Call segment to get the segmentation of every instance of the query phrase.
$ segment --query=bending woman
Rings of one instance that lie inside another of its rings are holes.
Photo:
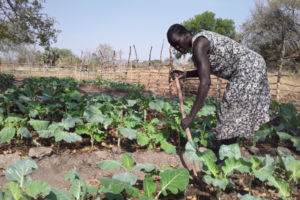
[[[169,43],[177,50],[185,54],[192,48],[194,63],[197,69],[193,71],[188,71],[184,72],[177,70],[172,72],[172,78],[176,74],[181,78],[199,77],[200,83],[195,102],[189,115],[181,121],[181,125],[184,130],[190,126],[204,102],[209,90],[211,83],[210,74],[228,80],[228,81],[218,113],[218,119],[216,129],[216,138],[221,141],[221,144],[230,144],[235,143],[237,138],[241,136],[248,138],[252,137],[261,125],[269,121],[270,90],[268,81],[266,64],[262,56],[255,52],[241,45],[228,37],[209,31],[201,30],[193,35],[184,27],[179,24],[174,24],[168,30],[167,35]]]

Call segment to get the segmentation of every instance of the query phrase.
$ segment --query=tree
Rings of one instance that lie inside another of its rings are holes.
[[[96,48],[96,52],[98,56],[101,60],[104,60],[108,62],[113,60],[114,58],[114,51],[113,47],[108,44],[104,43],[105,44],[98,44],[100,45]],[[115,56],[117,59],[118,54],[119,53],[115,52],[116,55]]]
[[[236,31],[235,30],[234,21],[231,19],[229,19],[215,18],[215,13],[207,11],[203,13],[198,15],[195,15],[195,17],[185,21],[180,25],[182,25],[189,31],[193,34],[197,32],[201,29],[214,32],[223,35],[227,36],[231,38],[235,38]],[[183,54],[182,54],[174,49],[173,48],[173,52],[176,58],[179,59],[181,58]],[[190,49],[189,53],[193,54],[192,53],[192,50]]]
[[[64,58],[74,56],[74,55],[71,49],[67,49],[63,48],[64,49],[57,49],[57,52],[61,58]]]
[[[40,55],[40,60],[41,58],[44,62],[45,63],[50,63],[52,67],[53,66],[54,66],[57,59],[61,58],[60,57],[56,48],[49,48],[45,50],[43,54],[42,52]]]
[[[241,26],[241,32],[243,44],[249,48],[259,53],[267,60],[271,60],[278,59],[280,54],[280,50],[282,43],[282,25],[285,21],[286,25],[286,41],[285,45],[286,51],[286,56],[292,57],[290,61],[297,61],[297,57],[300,58],[299,55],[300,46],[299,42],[300,30],[299,16],[300,8],[300,0],[256,0],[255,7],[250,10],[251,14]]]
[[[23,44],[37,44],[41,46],[50,46],[53,40],[56,43],[57,35],[60,31],[53,28],[55,22],[54,18],[48,17],[48,15],[42,12],[43,7],[42,4],[45,3],[45,0],[0,0],[0,50],[10,46],[10,45]]]

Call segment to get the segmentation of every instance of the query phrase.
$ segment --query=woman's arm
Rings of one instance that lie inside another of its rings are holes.
[[[183,129],[184,130],[190,126],[196,116],[196,115],[202,106],[206,98],[211,84],[210,73],[210,65],[207,54],[208,53],[210,49],[210,45],[209,41],[205,38],[204,37],[200,37],[195,40],[193,50],[193,56],[195,60],[195,64],[197,68],[196,72],[200,80],[200,82],[195,102],[190,113],[186,118],[182,120],[181,125]],[[196,73],[193,71],[191,71],[191,75],[193,75]]]

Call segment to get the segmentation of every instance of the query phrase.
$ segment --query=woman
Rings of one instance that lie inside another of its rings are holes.
[[[237,138],[241,136],[248,138],[252,137],[261,125],[269,121],[270,90],[268,81],[266,64],[262,56],[251,50],[241,45],[228,37],[209,31],[201,30],[193,35],[180,24],[174,24],[168,30],[167,35],[169,43],[178,51],[185,54],[192,48],[194,63],[197,69],[193,71],[188,71],[184,72],[176,70],[171,74],[174,79],[175,73],[180,78],[199,77],[200,83],[195,102],[189,115],[181,121],[181,125],[184,130],[190,126],[201,107],[208,93],[211,83],[210,74],[228,80],[228,81],[218,113],[218,119],[216,129],[216,138],[221,141],[221,144],[229,144],[236,143]]]

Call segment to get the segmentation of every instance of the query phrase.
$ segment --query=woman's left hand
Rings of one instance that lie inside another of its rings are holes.
[[[181,124],[181,126],[184,131],[188,128],[189,128],[189,127],[193,121],[194,119],[195,118],[189,115],[187,116],[185,117],[187,118],[182,119]]]

